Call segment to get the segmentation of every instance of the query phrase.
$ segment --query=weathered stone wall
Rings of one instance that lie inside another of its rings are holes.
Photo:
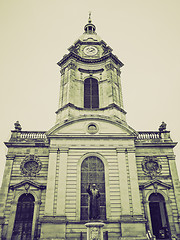
[[[5,176],[4,176],[2,185],[1,192],[8,195],[4,199],[4,211],[2,207],[2,214],[4,218],[3,232],[3,236],[6,236],[6,240],[11,239],[12,232],[14,224],[15,217],[18,199],[22,194],[26,192],[24,183],[25,181],[36,182],[37,184],[46,186],[47,179],[48,165],[48,147],[27,147],[29,146],[24,147],[22,146],[13,146],[8,149],[7,158],[7,165],[11,155],[14,158],[11,160],[11,164],[10,168],[8,172],[9,176],[7,176],[6,177],[7,172],[4,172]],[[29,154],[36,155],[41,163],[41,170],[36,176],[32,177],[23,175],[21,169],[21,165],[23,161]],[[35,208],[37,216],[35,221],[37,225],[38,220],[44,215],[45,201],[45,196],[46,192],[45,188],[41,190],[37,189],[37,187],[33,186],[28,182],[30,186],[29,187],[28,192],[37,197],[35,198],[38,208]],[[22,184],[14,188],[11,186],[15,186],[22,183]],[[7,177],[10,179],[7,181]]]

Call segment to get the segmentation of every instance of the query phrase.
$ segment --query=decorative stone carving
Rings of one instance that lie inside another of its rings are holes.
[[[158,189],[158,184],[155,182],[154,184],[153,182],[153,187],[156,194]]]
[[[87,228],[87,240],[103,240],[103,227],[105,224],[101,222],[88,222],[90,223],[86,223],[85,225]]]
[[[118,68],[117,71],[117,75],[120,76],[121,72]]]
[[[76,64],[74,62],[70,62],[68,65],[68,70],[71,69],[75,70],[76,68]]]
[[[106,68],[106,70],[113,70],[114,69],[114,65],[111,63],[110,63],[105,66]]]
[[[157,158],[157,157],[152,156],[148,156],[146,157],[145,157],[142,163],[142,168],[143,170],[146,174],[152,176],[150,177],[155,177],[161,173],[162,167],[160,162]]]
[[[28,193],[30,186],[30,184],[26,183],[24,186],[25,189],[27,193]]]
[[[100,239],[100,235],[99,237],[100,233],[99,235],[99,229],[97,227],[93,227],[92,229],[91,227],[90,234],[90,239],[92,240],[96,240]]]
[[[36,175],[41,169],[41,163],[38,157],[34,155],[30,155],[26,156],[24,160],[22,162],[20,167],[21,171],[22,174],[26,176],[36,176]]]
[[[65,68],[62,68],[60,71],[61,75],[64,75],[65,73]]]

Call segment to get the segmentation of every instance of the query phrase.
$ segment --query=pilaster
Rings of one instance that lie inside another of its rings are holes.
[[[118,165],[119,171],[120,187],[121,205],[122,213],[121,211],[122,216],[125,215],[130,215],[129,195],[128,190],[128,182],[127,175],[126,162],[125,149],[117,149]]]
[[[45,209],[45,215],[50,216],[54,215],[53,214],[54,199],[55,187],[56,168],[57,156],[57,148],[50,148],[49,157],[48,173],[47,186],[46,194]]]
[[[66,148],[62,149],[60,149],[60,155],[59,172],[58,186],[57,199],[57,210],[56,215],[59,216],[65,217],[65,206],[66,188],[66,181],[67,169],[67,165],[68,149]]]
[[[127,149],[128,159],[129,171],[130,177],[131,193],[132,199],[133,215],[142,215],[141,205],[140,201],[140,197],[138,181],[137,171],[136,162],[135,149],[131,148],[133,149]]]
[[[14,199],[11,201],[11,204],[10,215],[8,225],[7,227],[6,240],[11,240],[12,235],[13,231],[14,224],[16,212],[18,201],[18,199]],[[14,198],[15,198],[16,190],[14,193]]]
[[[109,93],[107,94],[108,100],[108,104],[110,104],[114,103],[114,94],[113,79],[113,74],[114,66],[111,61],[107,61],[109,62],[105,65],[106,71],[107,80],[106,87],[106,91]]]
[[[7,196],[8,192],[9,186],[11,175],[12,168],[14,159],[15,159],[15,155],[13,154],[8,154],[6,157],[6,163],[4,171],[3,179],[2,184],[0,191],[0,217],[3,217],[4,215],[4,211],[6,203]]]
[[[180,220],[180,203],[179,205],[180,201],[180,185],[178,175],[175,159],[175,155],[168,155],[167,157],[169,162],[170,170],[173,183],[175,197],[177,201],[176,203],[177,205],[178,212],[179,218],[179,222]]]

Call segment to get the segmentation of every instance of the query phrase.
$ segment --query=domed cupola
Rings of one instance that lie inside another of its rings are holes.
[[[85,32],[85,33],[90,34],[94,34],[96,29],[95,25],[93,24],[92,23],[91,17],[91,13],[89,13],[88,25],[87,23],[84,28]]]
[[[102,40],[100,36],[97,35],[96,31],[96,27],[93,23],[92,25],[91,14],[91,13],[89,13],[88,23],[84,26],[84,32],[79,38],[80,41],[85,42],[100,42]]]

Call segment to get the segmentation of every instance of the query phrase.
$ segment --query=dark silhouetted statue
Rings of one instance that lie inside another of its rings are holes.
[[[166,130],[166,123],[164,122],[163,121],[159,128],[159,132],[162,132]]]
[[[89,195],[90,199],[89,204],[89,218],[90,220],[95,219],[99,219],[100,217],[100,202],[99,204],[100,193],[98,189],[97,189],[95,184],[93,184],[91,189],[90,185],[88,186],[87,191]]]

